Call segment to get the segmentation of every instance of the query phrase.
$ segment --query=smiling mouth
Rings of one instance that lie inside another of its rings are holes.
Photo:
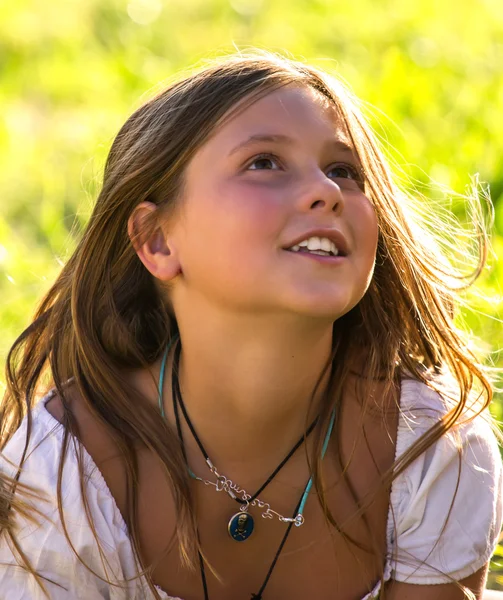
[[[300,253],[313,255],[330,258],[343,257],[347,256],[347,244],[344,237],[338,231],[330,230],[320,232],[313,232],[313,234],[306,234],[305,238],[298,241],[291,245],[284,247],[285,250],[295,253]]]
[[[320,249],[314,250],[310,250],[305,247],[300,247],[298,246],[285,250],[293,253],[310,254],[328,257],[334,257],[339,256],[339,252],[336,250],[327,251]]]

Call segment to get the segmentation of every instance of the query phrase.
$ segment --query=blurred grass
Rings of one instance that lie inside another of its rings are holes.
[[[0,1],[0,101],[3,117],[0,122],[0,361],[3,365],[9,346],[27,324],[42,293],[47,290],[76,240],[76,232],[85,222],[98,189],[103,162],[115,132],[147,93],[165,79],[206,57],[252,45],[288,53],[343,75],[359,97],[373,106],[372,121],[389,146],[391,154],[427,195],[430,178],[462,194],[474,173],[490,185],[496,216],[490,267],[469,299],[475,308],[462,312],[463,325],[484,341],[489,363],[502,367],[503,329],[500,321],[503,298],[503,138],[503,11],[500,0],[463,0],[454,7],[448,0],[424,0],[415,4],[396,0],[354,0],[348,4],[327,0],[230,0],[99,0]],[[491,584],[503,584],[503,570],[494,562]],[[503,419],[503,401],[498,394],[492,411]]]

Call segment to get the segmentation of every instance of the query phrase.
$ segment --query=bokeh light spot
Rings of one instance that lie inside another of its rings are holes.
[[[162,11],[162,2],[159,0],[131,0],[127,7],[128,14],[132,21],[141,25],[147,25],[153,22],[158,18]]]

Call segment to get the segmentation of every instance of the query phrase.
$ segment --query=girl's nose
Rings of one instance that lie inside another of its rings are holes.
[[[317,176],[305,182],[304,192],[301,194],[300,203],[304,210],[314,210],[339,213],[343,209],[344,203],[344,197],[340,187],[334,180],[329,178],[321,171]]]

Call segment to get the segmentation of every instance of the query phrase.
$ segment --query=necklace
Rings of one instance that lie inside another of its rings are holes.
[[[312,486],[312,475],[306,485],[303,493],[290,519],[282,518],[288,522],[288,526],[274,557],[264,581],[258,593],[251,595],[251,600],[262,600],[262,595],[266,587],[293,525],[299,526],[304,522],[303,511],[310,491]],[[162,401],[162,394],[165,365],[168,352],[172,344],[172,341],[166,349],[162,363],[159,381],[159,404],[163,418],[165,418],[164,408]],[[335,408],[332,412],[329,424],[322,448],[321,459],[324,458],[335,420]],[[199,551],[199,560],[201,577],[205,600],[209,599],[204,563],[201,553]],[[178,432],[182,446],[182,451],[186,461],[186,455],[183,442],[176,404],[176,390],[172,382],[175,415]],[[263,490],[273,477],[286,462],[297,448],[297,444],[294,451],[292,451],[280,465],[266,483],[256,492],[255,497]],[[181,347],[181,342],[177,348],[177,363],[175,372],[175,362],[173,366],[172,380],[178,381],[178,364]],[[200,443],[192,426],[191,430],[197,442]],[[308,431],[311,432],[317,422],[317,418]],[[190,422],[184,412],[188,425]],[[298,520],[299,515],[302,517],[302,521]],[[181,399],[181,392],[177,398]],[[181,406],[183,406],[183,400],[181,400]],[[193,474],[189,467],[189,473]],[[207,459],[210,465],[212,463]]]
[[[270,504],[262,501],[257,497],[264,490],[313,430],[318,420],[317,417],[307,431],[298,441],[282,461],[254,494],[250,494],[229,479],[225,475],[221,475],[211,461],[192,424],[183,401],[178,379],[179,361],[181,350],[181,342],[179,342],[175,349],[172,372],[172,390],[173,404],[177,428],[186,460],[178,409],[179,404],[186,422],[207,464],[210,471],[215,477],[217,481],[210,481],[197,476],[189,469],[191,476],[207,485],[213,485],[217,491],[224,491],[234,500],[240,504],[240,511],[231,516],[228,525],[228,534],[236,541],[245,541],[253,532],[255,524],[253,517],[249,511],[249,507],[256,507],[262,510],[261,516],[266,519],[276,517],[282,522],[288,523],[292,522],[297,526],[301,526],[304,522],[303,510],[305,502],[301,506],[301,510],[292,517],[286,517],[271,508]],[[306,492],[306,501],[311,487],[312,482]]]

